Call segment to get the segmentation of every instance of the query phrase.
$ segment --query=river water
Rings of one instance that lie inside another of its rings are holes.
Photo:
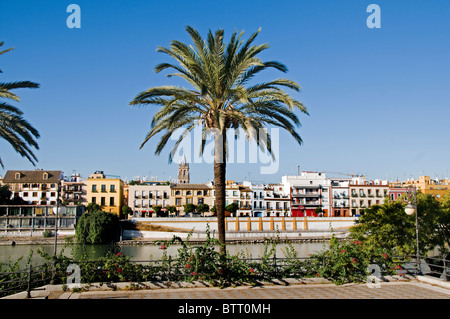
[[[0,262],[15,261],[20,257],[23,257],[19,264],[25,264],[30,251],[32,251],[32,264],[37,265],[42,264],[44,260],[37,251],[41,250],[53,256],[54,252],[54,245],[47,244],[43,245],[19,244],[13,246],[11,245],[0,246]],[[130,256],[132,261],[138,261],[159,260],[163,255],[163,251],[159,245],[151,244],[136,245],[132,244],[120,245],[120,251],[124,254]],[[76,245],[64,247],[64,244],[58,244],[57,249],[59,254],[62,250],[64,254],[69,257],[80,255],[83,252],[93,260],[100,258],[112,247],[108,245],[92,245],[82,246]],[[227,250],[230,255],[242,254],[248,258],[257,258],[262,256],[266,247],[265,243],[241,243],[237,244],[227,244]],[[290,244],[298,254],[299,257],[307,257],[324,249],[329,244],[326,242],[299,242]],[[290,248],[288,243],[277,243],[275,252],[277,257],[287,257],[286,251]],[[167,254],[175,258],[180,245],[172,245],[166,249]],[[272,248],[272,244],[268,244],[268,249]]]

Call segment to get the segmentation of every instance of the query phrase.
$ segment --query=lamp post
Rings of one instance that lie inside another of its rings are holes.
[[[416,188],[417,187],[413,186],[413,195],[414,203],[413,205],[409,199],[407,206],[405,208],[405,212],[407,215],[411,215],[415,214],[415,218],[416,220],[415,224],[416,228],[416,254],[417,270],[419,274],[420,272],[420,261],[419,240],[419,225],[418,220],[417,201],[417,197]]]
[[[64,214],[66,209],[67,208],[63,205],[60,205],[60,199],[61,187],[60,180],[58,180],[57,185],[57,190],[56,207],[53,208],[53,210],[55,214],[55,233],[54,252],[54,256],[56,259],[57,253],[57,241],[58,223],[58,215],[60,214]]]

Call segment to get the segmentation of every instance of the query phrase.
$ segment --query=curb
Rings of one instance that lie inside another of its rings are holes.
[[[443,288],[450,289],[450,281],[445,281],[442,279],[425,275],[423,276],[417,276],[416,278],[419,282],[423,282],[429,284],[438,286]]]

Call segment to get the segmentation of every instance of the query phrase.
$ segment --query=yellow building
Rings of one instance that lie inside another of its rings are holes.
[[[442,198],[443,195],[450,195],[450,179],[430,179],[430,176],[420,176],[418,180],[410,180],[403,182],[403,187],[408,187],[415,186],[417,190],[424,194],[429,194],[434,196],[438,199]]]
[[[180,184],[175,184],[171,186],[170,204],[177,207],[177,209],[180,213],[180,216],[184,216],[184,204],[193,204],[197,206],[200,204],[208,204],[211,209],[211,196],[212,186],[207,184],[194,184],[182,183]]]
[[[89,178],[85,181],[86,185],[86,197],[88,203],[95,203],[101,206],[103,211],[112,213],[117,214],[120,218],[121,214],[121,210],[124,202],[124,182],[119,178],[106,178],[102,171],[96,171],[95,173],[90,175]]]

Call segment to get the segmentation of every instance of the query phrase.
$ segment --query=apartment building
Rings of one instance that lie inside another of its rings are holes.
[[[347,217],[351,216],[350,207],[349,186],[350,182],[350,178],[331,178],[331,195],[332,199],[331,216],[336,217]]]
[[[437,179],[439,178],[432,179],[428,176],[420,176],[417,180],[413,179],[401,182],[401,186],[406,188],[415,186],[417,190],[424,194],[428,194],[433,196],[438,199],[442,198],[445,194],[450,195],[450,179]]]
[[[128,185],[128,205],[133,211],[135,217],[150,217],[154,215],[153,206],[161,206],[164,212],[166,207],[170,205],[171,191],[171,187],[169,182],[164,182],[153,181],[149,182],[143,182],[138,185]]]
[[[329,216],[331,209],[330,195],[331,181],[327,179],[325,173],[321,172],[302,171],[300,175],[284,176],[282,178],[282,183],[286,190],[290,189],[291,203],[290,201],[291,212],[293,217],[314,216]]]
[[[350,210],[351,216],[359,216],[364,213],[365,209],[373,205],[380,204],[384,204],[385,198],[389,196],[389,185],[388,181],[383,181],[379,180],[369,181],[363,176],[352,178],[349,185],[350,199]]]
[[[282,216],[291,216],[291,208],[290,206],[291,202],[290,191],[285,185],[281,184],[268,184],[264,190],[264,201],[266,210],[266,214],[263,216],[273,216],[277,217]]]
[[[185,204],[191,204],[198,205],[203,203],[209,205],[210,209],[212,206],[212,186],[210,183],[206,184],[198,184],[182,183],[180,184],[174,184],[171,186],[170,199],[170,205],[176,207],[179,215],[182,216],[185,216],[184,207]]]
[[[263,184],[253,184],[249,182],[248,181],[248,185],[251,189],[253,193],[252,198],[253,196],[253,209],[252,216],[255,217],[259,217],[266,216],[266,212],[265,193],[265,187],[267,187]],[[245,181],[243,185],[247,185]]]
[[[87,203],[86,190],[86,185],[82,178],[80,174],[74,173],[70,177],[64,178],[61,182],[61,199],[64,204],[70,206],[85,205],[86,207]]]
[[[103,211],[113,213],[121,216],[122,212],[121,211],[124,201],[123,192],[124,186],[124,182],[119,178],[107,178],[103,171],[96,171],[95,173],[90,175],[87,180],[84,181],[86,185],[86,198],[88,203],[95,203],[101,206]]]
[[[8,185],[13,197],[17,196],[21,198],[29,204],[36,205],[56,205],[58,187],[58,183],[63,179],[63,172],[58,170],[47,170],[38,169],[34,170],[8,170],[5,175],[2,181],[3,185]]]

